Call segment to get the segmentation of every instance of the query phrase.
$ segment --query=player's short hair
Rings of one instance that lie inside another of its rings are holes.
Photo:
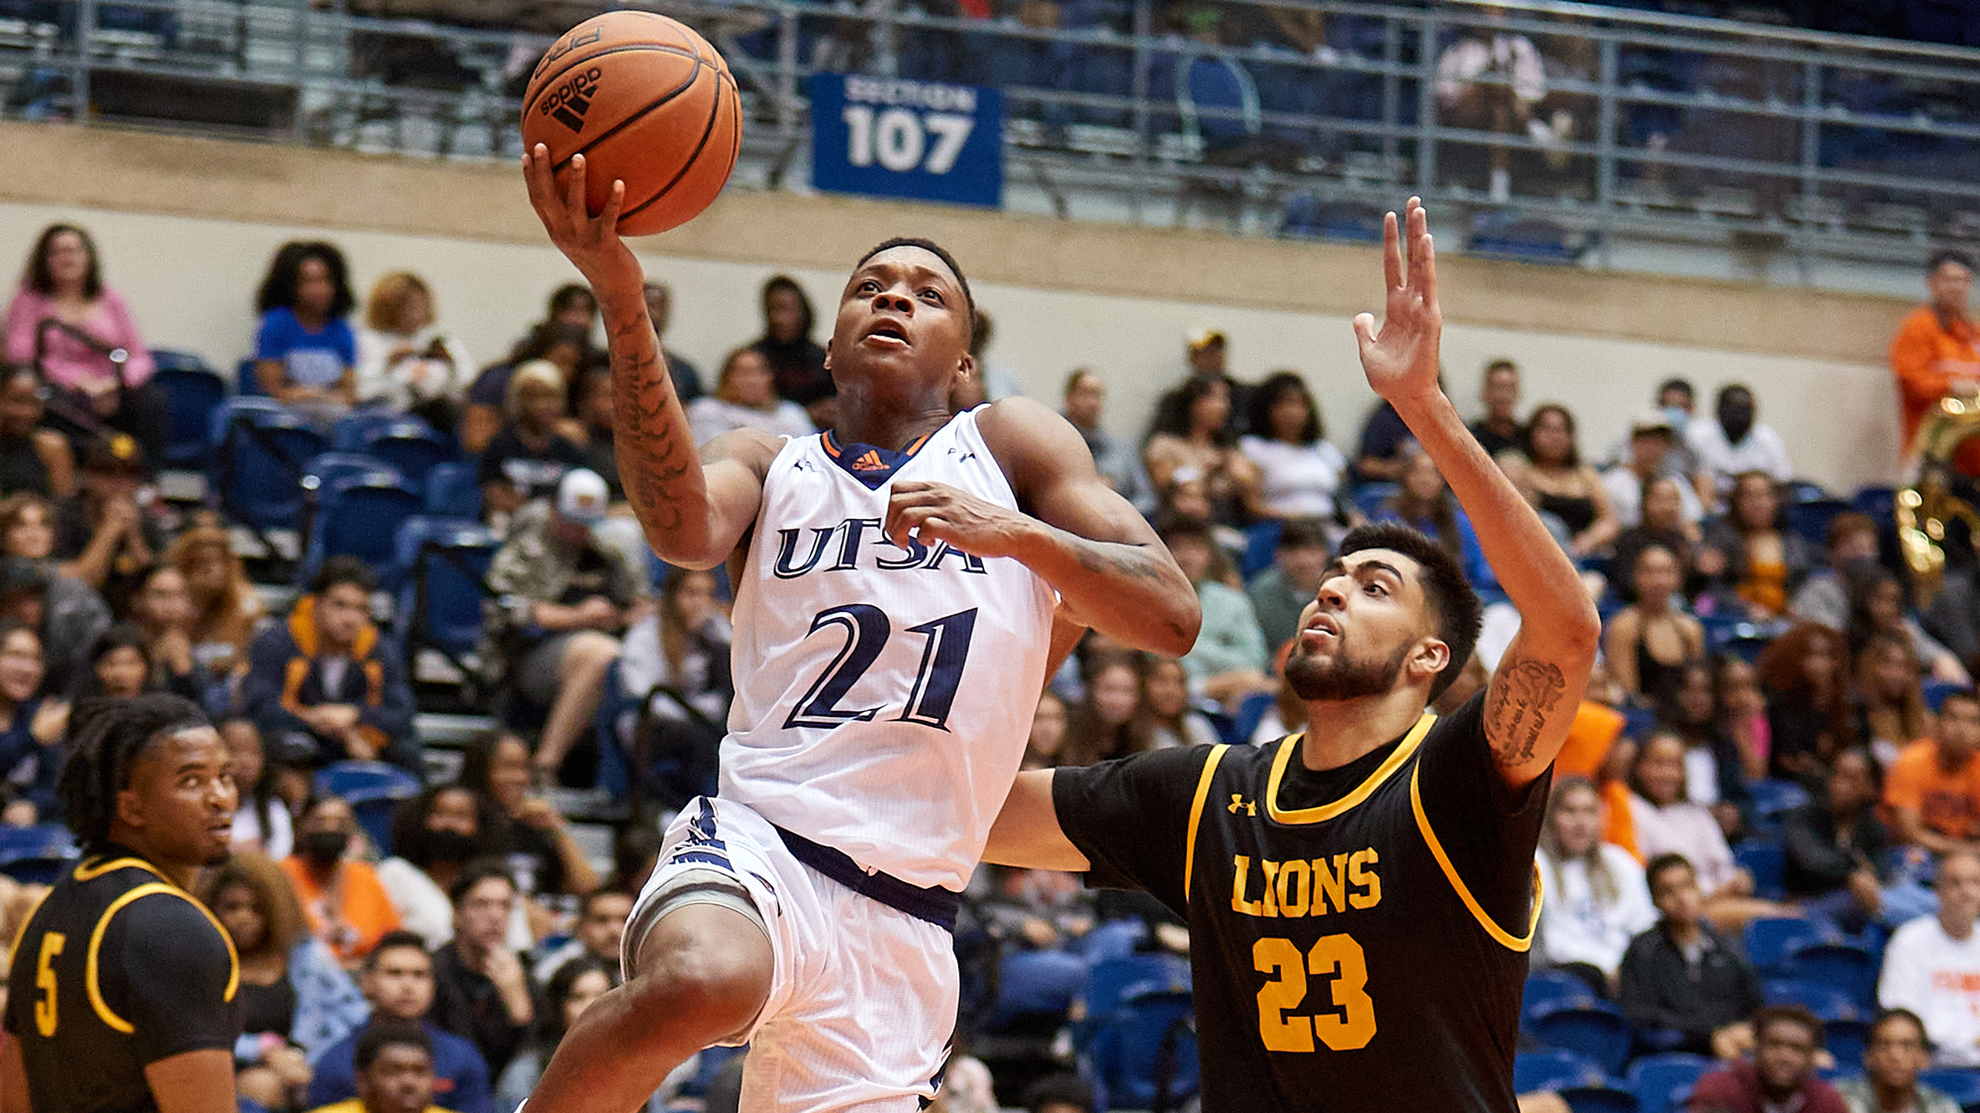
[[[878,254],[899,247],[912,247],[924,250],[938,257],[951,271],[958,283],[965,298],[966,305],[970,312],[973,333],[976,326],[976,307],[968,281],[961,268],[952,255],[945,249],[931,240],[918,237],[893,237],[884,241],[863,254],[855,264],[856,269]]]
[[[153,743],[187,729],[212,726],[208,718],[196,704],[179,696],[165,693],[146,693],[125,699],[83,701],[76,706],[70,726],[71,751],[59,782],[59,793],[66,809],[67,823],[85,851],[100,850],[109,843],[117,793],[130,787],[133,767]]]
[[[354,1050],[353,1063],[356,1070],[361,1073],[369,1069],[386,1048],[396,1046],[416,1047],[426,1054],[430,1062],[434,1055],[432,1039],[417,1024],[407,1021],[381,1019],[369,1025],[359,1038]]]
[[[501,880],[513,891],[518,889],[514,876],[498,859],[483,858],[471,861],[464,866],[448,889],[449,902],[458,907],[474,887],[483,881],[491,879]]]
[[[1675,391],[1682,393],[1685,397],[1695,399],[1695,389],[1693,385],[1688,379],[1681,377],[1674,377],[1664,381],[1659,385],[1656,396],[1660,399],[1666,393]]]
[[[430,963],[431,957],[423,937],[409,930],[399,929],[384,934],[364,958],[363,969],[367,972],[374,971],[388,951],[403,949],[415,950],[428,957]]]
[[[1892,1022],[1907,1022],[1917,1029],[1927,1051],[1934,1050],[1934,1045],[1921,1018],[1914,1011],[1901,1007],[1880,1009],[1874,1016],[1866,1032],[1867,1040],[1874,1040],[1877,1036],[1878,1032]]]
[[[1369,549],[1389,549],[1410,558],[1422,569],[1419,584],[1436,621],[1436,636],[1449,647],[1451,657],[1430,687],[1430,700],[1434,702],[1457,680],[1473,653],[1482,625],[1482,604],[1456,560],[1437,542],[1412,527],[1394,521],[1358,526],[1343,539],[1335,555],[1341,557]]]
[[[1653,856],[1645,865],[1645,875],[1646,885],[1654,899],[1659,895],[1660,879],[1663,874],[1674,868],[1682,868],[1696,872],[1691,862],[1684,855],[1672,852]]]
[[[1785,1023],[1797,1025],[1809,1033],[1815,1049],[1820,1051],[1825,1041],[1825,1025],[1812,1011],[1800,1004],[1787,1003],[1763,1006],[1755,1011],[1750,1018],[1750,1023],[1756,1039],[1762,1036],[1769,1025]]]

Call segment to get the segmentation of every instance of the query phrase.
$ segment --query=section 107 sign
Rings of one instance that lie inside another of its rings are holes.
[[[856,75],[817,73],[810,78],[814,186],[820,190],[994,207],[1001,206],[1003,177],[1003,104],[999,89]]]

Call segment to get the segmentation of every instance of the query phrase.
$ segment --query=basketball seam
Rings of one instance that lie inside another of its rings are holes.
[[[618,123],[594,137],[553,165],[553,172],[568,165],[576,155],[587,153],[598,145],[624,129],[638,122],[651,112],[663,106],[690,89],[697,82],[701,68],[711,68],[697,57],[695,66],[682,84],[659,98],[628,114]]]
[[[537,103],[560,79],[573,70],[606,56],[624,52],[651,52],[666,53],[694,59],[699,66],[707,64],[706,60],[693,51],[663,44],[643,43],[633,43],[614,46],[586,55],[581,59],[567,63],[560,69],[542,79],[543,85],[524,107],[525,119],[535,110]]]
[[[635,207],[621,213],[620,220],[641,212],[666,196],[694,166],[713,131],[721,113],[723,83],[718,77],[715,100],[701,137],[695,149],[674,177],[652,196]],[[736,129],[739,142],[740,129]]]

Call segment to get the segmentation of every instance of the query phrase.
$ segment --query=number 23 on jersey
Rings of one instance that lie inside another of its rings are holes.
[[[1314,1052],[1316,1036],[1329,1050],[1346,1051],[1364,1048],[1378,1031],[1373,1003],[1366,991],[1367,971],[1364,950],[1352,936],[1342,933],[1323,936],[1303,955],[1297,945],[1283,937],[1258,938],[1253,947],[1254,969],[1270,976],[1257,995],[1260,1038],[1267,1051]],[[1308,995],[1308,975],[1331,976],[1331,1011],[1308,1015],[1297,1012]]]

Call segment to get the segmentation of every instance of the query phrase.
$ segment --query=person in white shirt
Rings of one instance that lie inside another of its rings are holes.
[[[1346,479],[1348,463],[1343,453],[1326,439],[1319,409],[1298,373],[1281,370],[1272,374],[1252,392],[1249,414],[1249,433],[1239,439],[1239,450],[1258,467],[1261,483],[1247,495],[1253,515],[1283,519],[1307,517],[1328,520],[1336,515],[1336,496]]]
[[[1661,411],[1648,411],[1633,422],[1627,447],[1616,465],[1603,472],[1602,479],[1613,514],[1626,530],[1642,523],[1642,505],[1646,483],[1667,474],[1667,462],[1678,441],[1670,419]],[[1680,483],[1682,521],[1689,527],[1702,520],[1704,512],[1693,488]]]
[[[1721,505],[1740,474],[1758,470],[1783,483],[1794,477],[1785,447],[1777,432],[1757,420],[1757,405],[1751,389],[1741,384],[1729,384],[1719,391],[1716,406],[1716,421],[1691,421],[1686,432],[1687,443],[1697,458],[1698,471],[1694,480],[1699,498],[1709,509]]]
[[[1660,730],[1642,743],[1630,771],[1630,807],[1637,834],[1637,850],[1647,860],[1665,854],[1680,854],[1692,865],[1705,900],[1704,913],[1719,930],[1738,931],[1754,917],[1793,914],[1778,904],[1754,897],[1754,877],[1736,863],[1720,826],[1708,808],[1690,801],[1686,787],[1685,742],[1676,734]]]
[[[438,331],[432,290],[417,276],[407,272],[392,272],[378,279],[367,296],[365,326],[356,332],[356,397],[361,401],[381,400],[390,410],[434,416],[434,404],[450,407],[464,395],[473,366],[458,340]],[[449,429],[452,423],[443,415],[436,424]]]
[[[1541,832],[1537,860],[1548,895],[1543,905],[1535,959],[1544,964],[1563,968],[1601,987],[1607,997],[1615,997],[1619,965],[1632,937],[1654,926],[1658,916],[1641,868],[1627,850],[1601,840],[1602,800],[1592,781],[1572,775],[1557,781],[1551,790],[1548,815]]]
[[[1980,918],[1980,856],[1969,850],[1955,850],[1941,859],[1935,884],[1940,906],[1937,915],[1921,917],[1899,927],[1886,946],[1877,999],[1884,1008],[1907,1008],[1922,1018],[1940,1064],[1965,1067],[1980,1066],[1980,936],[1975,933],[1976,918]]]
[[[714,394],[695,399],[685,409],[696,444],[701,445],[724,433],[743,428],[759,429],[774,435],[802,438],[816,431],[802,405],[777,397],[774,378],[766,358],[753,347],[733,350],[724,361]]]

